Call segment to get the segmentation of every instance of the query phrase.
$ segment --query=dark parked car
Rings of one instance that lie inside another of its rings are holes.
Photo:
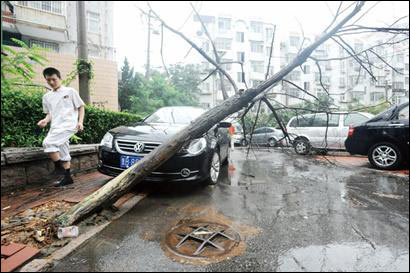
[[[160,109],[145,119],[144,121],[133,126],[123,126],[112,129],[105,135],[99,147],[99,165],[98,170],[102,173],[112,176],[116,176],[151,152],[172,136],[185,127],[206,111],[200,108],[188,107],[166,107]],[[216,125],[200,138],[192,140],[188,143],[175,155],[163,164],[145,180],[154,181],[182,181],[203,180],[210,184],[216,184],[218,180],[222,164],[228,161],[229,153],[229,136],[228,129],[231,125],[231,123],[222,122]]]
[[[349,135],[345,143],[346,149],[350,154],[367,155],[371,164],[380,169],[394,169],[400,166],[404,161],[408,161],[409,157],[409,102],[395,106],[382,113],[361,125],[350,128]]]

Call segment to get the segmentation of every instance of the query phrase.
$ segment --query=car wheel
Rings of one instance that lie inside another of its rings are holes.
[[[248,144],[247,140],[243,139],[241,142],[241,146],[245,147],[249,145]]]
[[[296,153],[302,155],[306,155],[310,152],[311,146],[308,140],[300,138],[300,139],[295,140],[294,144],[294,148]]]
[[[394,169],[398,167],[402,164],[402,155],[398,147],[391,143],[386,142],[384,143],[380,143],[373,146],[370,150],[368,156],[370,163],[374,166],[379,169],[389,170],[390,169]]]
[[[268,145],[270,147],[276,147],[277,146],[277,142],[276,139],[272,138],[270,140],[269,138]]]
[[[221,169],[221,165],[219,152],[217,151],[215,151],[212,157],[212,159],[210,165],[209,173],[209,177],[206,181],[207,184],[212,185],[216,185],[218,182]]]

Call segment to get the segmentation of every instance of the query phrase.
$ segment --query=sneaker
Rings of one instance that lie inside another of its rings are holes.
[[[60,187],[68,185],[75,183],[74,182],[71,176],[65,176],[62,180],[55,182],[54,185],[56,187]]]

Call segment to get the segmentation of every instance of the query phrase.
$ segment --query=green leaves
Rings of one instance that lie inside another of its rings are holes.
[[[197,106],[198,104],[200,91],[198,87],[200,83],[200,74],[198,66],[194,65],[185,65],[187,66],[177,65],[171,66],[169,70],[170,74],[169,78],[157,71],[152,71],[150,80],[146,80],[143,75],[139,73],[135,73],[133,68],[131,68],[127,59],[125,59],[121,71],[121,77],[119,81],[119,102],[121,110],[136,113],[149,114],[164,106]]]
[[[49,128],[41,129],[37,126],[38,121],[45,117],[42,111],[42,98],[45,92],[39,88],[22,86],[15,86],[7,89],[2,87],[1,112],[1,130],[2,134],[1,143],[1,147],[41,147],[43,141]],[[131,124],[142,120],[141,116],[125,113],[121,113],[99,109],[92,106],[86,106],[86,111],[84,123],[84,131],[76,135],[71,139],[72,143],[85,144],[99,143],[104,135],[107,131],[118,126]]]
[[[28,47],[25,43],[19,40],[12,38],[13,42],[22,48],[21,50],[15,50],[8,46],[2,44],[2,51],[8,52],[8,56],[2,55],[1,58],[1,67],[2,93],[4,88],[9,88],[16,82],[32,84],[32,80],[35,76],[35,72],[33,68],[34,65],[43,65],[48,61],[42,54],[45,50],[38,48],[32,48]]]

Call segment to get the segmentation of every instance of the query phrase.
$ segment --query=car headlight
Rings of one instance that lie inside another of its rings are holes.
[[[196,139],[191,141],[187,149],[186,150],[189,154],[193,155],[197,155],[201,153],[205,150],[207,146],[207,142],[205,138],[199,138],[201,139]]]
[[[103,138],[100,144],[102,146],[109,147],[107,148],[112,148],[113,137],[112,134],[108,133],[106,133]]]

